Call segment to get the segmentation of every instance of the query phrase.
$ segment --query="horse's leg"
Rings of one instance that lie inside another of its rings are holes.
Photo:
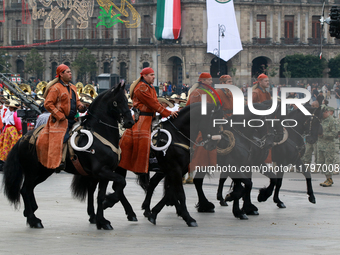
[[[95,224],[96,222],[96,216],[94,206],[94,193],[96,189],[98,182],[93,180],[90,184],[88,188],[88,193],[87,208],[87,212],[89,216],[90,216],[89,221],[91,224]]]
[[[244,201],[242,211],[248,215],[259,215],[258,210],[258,209],[255,205],[251,203],[251,197],[252,183],[252,179],[250,178],[243,178],[239,180],[244,183],[245,187],[245,190],[243,198]]]
[[[165,195],[163,197],[151,211],[150,215],[148,216],[148,220],[155,225],[156,225],[156,219],[158,214],[163,208],[166,204],[168,197],[165,191]]]
[[[107,198],[107,196],[105,195],[108,183],[108,181],[107,179],[103,179],[99,181],[98,191],[97,202],[97,206],[96,223],[97,229],[112,230],[113,230],[113,226],[112,228],[110,221],[106,220],[104,217],[104,210],[103,206],[104,202]]]
[[[179,204],[180,211],[181,215],[180,215],[190,228],[191,227],[196,227],[198,226],[195,219],[192,218],[189,213],[187,209],[186,202],[186,198],[184,190],[182,185],[178,187],[180,188],[179,189],[177,193]],[[177,206],[176,207],[177,209]],[[177,210],[178,212],[178,209]]]
[[[164,177],[164,174],[162,173],[155,173],[150,180],[148,188],[146,194],[146,196],[142,204],[142,208],[144,211],[144,216],[147,217],[151,214],[150,206],[153,193],[155,189],[159,183]]]
[[[112,207],[120,200],[123,195],[123,190],[126,186],[126,182],[124,177],[118,173],[110,171],[107,167],[103,167],[99,173],[98,174],[100,178],[100,179],[104,180],[113,181],[114,183],[114,188],[115,192],[106,195],[103,201],[103,208],[104,210],[110,207]]]
[[[270,183],[268,187],[261,188],[259,191],[258,197],[257,198],[258,202],[263,202],[267,200],[272,194],[277,182],[277,178],[275,174],[271,172],[262,172],[262,174],[270,179]]]
[[[25,207],[23,214],[27,219],[27,224],[32,228],[44,228],[42,223],[40,219],[35,216],[34,212],[38,209],[38,205],[37,205],[34,193],[34,188],[39,184],[47,179],[53,172],[47,169],[39,170],[41,169],[37,167],[39,176],[37,177],[35,176],[33,177],[32,173],[26,174],[24,182],[20,192],[23,198],[24,203]]]
[[[194,182],[198,197],[198,202],[196,206],[198,212],[208,212],[212,213],[215,212],[214,209],[215,207],[213,203],[209,202],[205,195],[203,191],[203,180],[205,176],[206,173],[204,172],[197,172],[194,178]]]
[[[245,214],[240,208],[239,201],[241,197],[242,197],[244,193],[244,189],[241,184],[241,179],[236,178],[235,180],[233,177],[234,186],[233,190],[230,196],[227,196],[227,198],[230,198],[226,201],[233,201],[233,206],[232,211],[234,216],[242,220],[247,220],[248,218]]]
[[[228,205],[223,197],[223,190],[224,184],[228,177],[228,173],[226,172],[222,172],[220,175],[219,183],[217,193],[217,200],[221,201],[220,202],[220,205],[223,206],[228,206]]]
[[[298,166],[302,165],[302,173],[305,177],[306,179],[307,191],[309,202],[313,203],[314,205],[316,202],[316,201],[313,190],[312,185],[312,180],[310,171],[306,169],[305,165],[303,164],[301,160],[300,159],[297,163]]]
[[[124,193],[124,190],[122,190],[120,201],[122,204],[124,208],[126,214],[129,221],[138,221],[136,216],[131,205],[127,199]],[[125,180],[126,178],[127,170],[124,169],[120,167],[114,171],[124,177]],[[114,182],[112,186],[112,188],[116,191],[117,188],[116,187],[117,184]]]
[[[286,207],[283,202],[279,199],[279,191],[282,185],[282,183],[284,172],[279,171],[277,174],[277,181],[274,194],[273,200],[277,205],[280,208],[286,208]]]

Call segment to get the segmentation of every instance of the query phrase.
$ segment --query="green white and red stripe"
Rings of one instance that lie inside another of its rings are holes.
[[[155,35],[158,40],[165,39],[178,39],[180,34],[181,28],[181,5],[180,0],[157,0],[157,9],[156,30]]]

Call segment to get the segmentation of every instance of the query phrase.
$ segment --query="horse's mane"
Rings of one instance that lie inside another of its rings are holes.
[[[90,105],[88,109],[91,113],[91,109],[92,111],[93,109],[98,103],[99,102],[101,102],[103,97],[111,90],[109,88],[108,90],[101,93],[96,97]]]

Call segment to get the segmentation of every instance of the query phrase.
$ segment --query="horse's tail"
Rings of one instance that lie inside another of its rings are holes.
[[[85,201],[86,198],[89,190],[89,188],[93,183],[93,182],[89,177],[78,175],[74,175],[71,185],[71,188],[73,197],[81,201]]]
[[[19,158],[19,142],[17,142],[10,151],[3,167],[4,174],[3,179],[4,194],[7,197],[11,204],[13,204],[16,209],[20,203],[20,191],[22,186],[23,178],[23,169],[20,163]]]
[[[150,180],[150,176],[149,171],[148,173],[142,174],[138,174],[137,181],[137,182],[142,188],[146,193],[147,191],[149,186]]]

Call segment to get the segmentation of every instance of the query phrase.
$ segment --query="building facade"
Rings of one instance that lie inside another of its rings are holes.
[[[13,72],[20,73],[26,80],[30,75],[24,73],[26,57],[31,48],[35,47],[44,58],[45,69],[42,80],[51,80],[55,73],[56,67],[61,63],[72,64],[81,49],[88,48],[96,59],[97,72],[88,77],[88,83],[101,73],[117,73],[130,84],[136,79],[143,67],[150,66],[156,71],[158,82],[170,81],[174,84],[194,84],[201,72],[211,72],[214,78],[218,76],[219,64],[221,74],[227,73],[233,76],[236,84],[250,83],[264,66],[276,69],[276,74],[271,78],[276,84],[281,76],[285,56],[297,53],[319,55],[321,38],[323,36],[323,56],[327,61],[339,53],[340,45],[337,40],[329,36],[327,23],[322,33],[319,20],[322,10],[322,0],[238,0],[234,1],[237,22],[243,46],[243,50],[227,62],[218,59],[215,55],[207,53],[207,25],[206,2],[202,0],[182,0],[182,31],[179,39],[157,41],[154,36],[156,19],[156,0],[65,0],[50,1],[44,0],[4,0],[0,2],[2,17],[0,24],[0,43],[4,46],[13,46],[7,49]],[[103,21],[103,14],[108,13],[112,5],[112,14],[120,14],[119,18],[120,22],[112,26],[99,24]],[[340,0],[328,0],[326,4],[326,14],[332,5],[340,4]],[[323,77],[328,77],[326,68]],[[76,81],[77,73],[73,72]]]

